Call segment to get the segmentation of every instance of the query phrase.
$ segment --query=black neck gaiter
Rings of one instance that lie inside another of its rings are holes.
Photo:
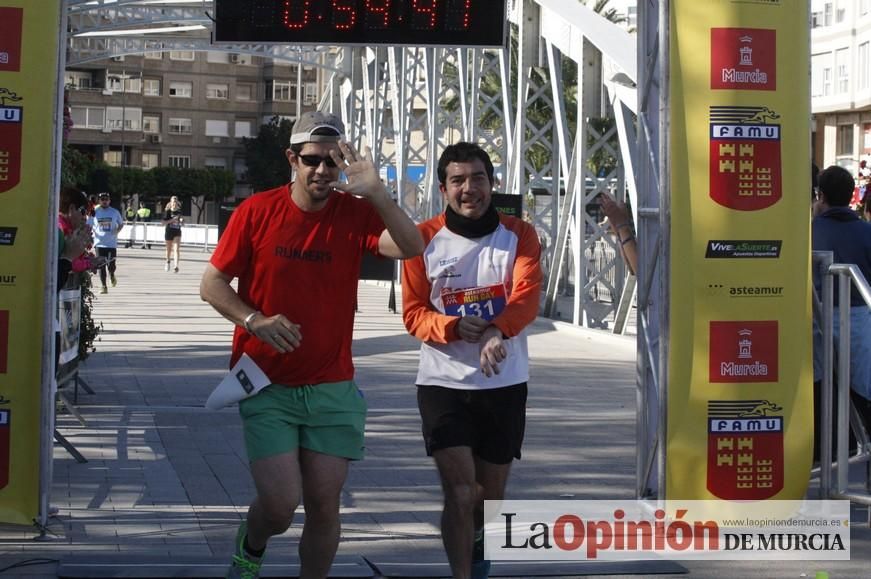
[[[486,236],[496,230],[499,224],[499,216],[492,202],[482,216],[477,219],[471,219],[458,214],[449,206],[446,207],[445,214],[447,228],[452,232],[458,235],[468,238],[478,238]]]

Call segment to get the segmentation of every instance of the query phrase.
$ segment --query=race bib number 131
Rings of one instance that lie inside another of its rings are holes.
[[[446,314],[453,316],[478,316],[490,322],[504,310],[506,299],[504,288],[502,284],[492,286],[454,290],[447,289],[442,290],[442,300]]]

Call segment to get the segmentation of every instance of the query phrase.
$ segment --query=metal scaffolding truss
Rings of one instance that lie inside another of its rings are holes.
[[[670,177],[668,146],[669,122],[668,104],[669,2],[645,0],[639,3],[638,61],[640,65],[637,128],[637,157],[632,157],[638,190],[637,225],[639,242],[639,274],[641,281],[638,293],[637,422],[637,496],[641,498],[663,498],[665,494],[665,448],[667,417],[667,351],[669,320],[669,251],[670,211],[668,188]]]
[[[214,45],[208,40],[212,0],[174,4],[151,4],[143,1],[67,0],[69,36],[68,65],[104,58],[160,50],[214,50],[253,55],[320,67],[332,72],[319,106],[342,114],[352,139],[370,145],[378,163],[388,167],[400,205],[417,220],[425,219],[443,209],[434,164],[444,147],[461,139],[478,142],[492,153],[500,191],[524,196],[525,213],[536,227],[543,245],[547,287],[543,297],[545,314],[570,318],[575,324],[623,331],[634,294],[635,280],[627,274],[614,239],[598,222],[595,197],[604,189],[629,198],[643,239],[645,213],[637,208],[653,206],[637,199],[633,159],[636,149],[636,60],[634,36],[580,4],[558,0],[510,0],[509,49],[409,47],[303,47],[272,44]],[[596,174],[588,161],[600,150],[620,160],[609,175]],[[565,86],[563,70],[575,66],[578,86]],[[205,29],[174,33],[179,25],[201,24]],[[642,123],[638,139],[658,133]],[[149,34],[118,35],[125,30],[149,28]],[[587,119],[610,116],[614,122],[596,125]],[[423,177],[408,171],[426,167]]]
[[[71,34],[79,34],[99,31],[104,32],[127,29],[134,27],[156,27],[167,24],[183,24],[187,26],[199,24],[205,26],[210,24],[211,20],[201,6],[189,6],[167,5],[158,9],[153,5],[146,5],[126,3],[103,6],[98,10],[87,10],[82,7],[75,11],[71,8],[68,12],[68,26]]]

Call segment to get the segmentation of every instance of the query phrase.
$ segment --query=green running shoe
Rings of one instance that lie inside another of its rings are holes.
[[[247,522],[243,521],[240,525],[237,534],[235,542],[236,547],[231,566],[226,576],[226,579],[258,579],[263,557],[255,557],[247,553],[244,548],[245,541],[247,534]]]

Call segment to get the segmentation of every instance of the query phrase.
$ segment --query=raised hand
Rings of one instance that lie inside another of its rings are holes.
[[[339,145],[343,158],[334,150],[329,153],[338,166],[344,173],[347,179],[347,184],[337,181],[330,183],[331,187],[362,197],[372,200],[380,196],[389,196],[385,186],[381,180],[372,158],[370,148],[365,145],[362,152],[357,151],[351,144],[345,141],[340,141]]]
[[[62,256],[71,260],[81,255],[87,248],[90,244],[92,240],[90,232],[86,228],[81,228],[76,230],[69,235],[65,235],[64,250]]]

